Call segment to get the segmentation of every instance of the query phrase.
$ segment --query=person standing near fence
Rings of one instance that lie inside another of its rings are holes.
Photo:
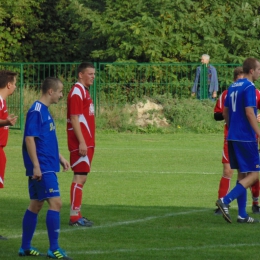
[[[71,186],[70,194],[71,204],[69,225],[74,226],[91,227],[94,223],[82,215],[81,210],[83,191],[83,187],[87,179],[87,176],[90,171],[92,159],[94,154],[95,140],[95,122],[94,105],[89,93],[89,87],[93,84],[95,76],[95,68],[93,64],[86,62],[84,62],[79,65],[77,73],[78,73],[78,81],[70,90],[67,101],[67,130],[68,148],[70,152],[70,164],[74,174]]]
[[[235,187],[225,196],[217,200],[216,204],[220,209],[226,221],[230,223],[232,222],[229,212],[229,205],[233,200],[237,199],[238,205],[238,212],[237,223],[258,223],[260,221],[249,216],[246,211],[247,193],[246,189],[256,182],[259,178],[260,163],[258,149],[258,143],[256,137],[260,138],[260,131],[257,120],[256,93],[256,89],[254,83],[260,76],[260,62],[254,58],[248,58],[243,63],[244,78],[237,81],[229,87],[224,107],[223,115],[228,128],[228,151],[231,169],[239,169],[238,181]]]
[[[207,77],[208,97],[210,99],[215,100],[216,96],[217,98],[218,84],[218,80],[217,71],[215,67],[210,64],[209,65],[210,57],[208,54],[203,54],[201,57],[201,63],[206,65],[207,69],[207,73],[208,73]],[[198,66],[196,70],[196,74],[194,83],[192,89],[192,96],[195,96],[196,93],[198,99],[202,98],[201,97],[201,88],[202,86],[200,85],[201,77],[201,66]]]
[[[22,242],[18,254],[20,256],[45,256],[36,249],[30,245],[36,228],[39,213],[43,206],[46,200],[49,206],[46,216],[46,223],[49,240],[49,248],[46,254],[48,258],[56,259],[73,260],[59,247],[60,219],[60,210],[62,205],[58,181],[56,173],[60,171],[60,163],[66,172],[70,167],[68,162],[59,152],[58,143],[56,133],[56,125],[49,111],[49,105],[57,103],[62,96],[63,85],[61,81],[56,78],[50,77],[45,79],[42,85],[42,93],[41,98],[33,103],[27,114],[22,148],[24,164],[26,171],[26,175],[28,178],[28,185],[30,200],[29,206],[24,214],[22,225]]]
[[[230,166],[229,158],[228,153],[228,140],[227,142],[228,128],[226,124],[224,126],[224,142],[222,154],[223,173],[219,183],[218,198],[221,198],[227,195],[228,191],[229,191],[231,179],[233,175],[233,171]],[[214,110],[214,120],[219,121],[224,120],[223,115],[224,105],[227,94],[227,90],[224,91],[220,96],[216,103]],[[260,209],[258,199],[259,201],[259,179],[251,186],[252,200],[253,198],[252,205],[252,212],[255,214],[260,214]],[[244,76],[242,67],[238,67],[234,69],[233,75],[233,79],[235,83],[238,79],[242,79]],[[256,89],[257,108],[260,109],[260,92]],[[215,211],[215,215],[219,215],[223,213],[221,211],[218,207]]]
[[[6,104],[6,100],[8,96],[12,95],[16,88],[16,81],[17,73],[11,71],[5,70],[1,70],[0,73],[0,188],[4,188],[4,179],[6,164],[6,158],[4,150],[4,148],[7,144],[8,138],[9,126],[13,126],[16,122],[18,117],[13,115],[13,114],[8,115],[7,105]],[[8,238],[5,237],[0,235],[0,240],[4,240]]]

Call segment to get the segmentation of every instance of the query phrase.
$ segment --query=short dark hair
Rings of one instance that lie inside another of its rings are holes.
[[[234,69],[233,76],[234,81],[237,80],[237,77],[242,74],[243,74],[243,67],[239,66],[241,67],[237,67]]]
[[[247,74],[249,73],[251,69],[255,70],[257,66],[257,62],[260,62],[255,58],[247,58],[243,63],[243,72]]]
[[[78,72],[78,75],[81,71],[82,72],[87,68],[95,68],[93,64],[89,62],[84,62],[82,63],[78,66],[77,74]]]
[[[15,78],[17,75],[17,73],[7,70],[0,70],[0,88],[5,88],[9,82],[14,82]]]
[[[57,90],[59,86],[59,84],[62,84],[61,80],[57,78],[53,77],[47,77],[43,82],[41,87],[42,91],[43,94],[48,93],[46,92],[50,89],[53,89],[54,91],[58,91]]]

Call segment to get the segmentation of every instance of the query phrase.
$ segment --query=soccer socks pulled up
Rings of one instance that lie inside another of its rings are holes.
[[[22,235],[22,243],[21,248],[25,250],[30,249],[31,247],[31,241],[36,228],[37,222],[37,218],[38,214],[32,212],[27,209],[24,215],[22,225],[23,232]]]
[[[237,183],[237,184],[223,199],[223,203],[225,204],[229,204],[234,200],[238,198],[243,192],[245,192],[246,189],[239,183]]]
[[[47,211],[46,219],[46,223],[48,234],[50,245],[50,250],[53,251],[59,248],[58,240],[59,236],[60,228],[60,212],[50,210]]]
[[[244,187],[244,191],[239,195],[241,196],[237,197],[238,211],[238,215],[242,218],[246,218],[247,216],[246,210],[247,196],[247,191]],[[243,187],[242,184],[241,186]]]
[[[82,217],[81,214],[80,210],[82,202],[83,189],[83,185],[75,183],[72,183],[71,186],[71,194],[70,192],[71,198],[71,203],[70,216],[70,220],[73,222],[75,222]]]
[[[219,199],[225,197],[228,193],[230,186],[230,179],[228,178],[222,177],[219,184],[218,197]]]
[[[254,205],[258,205],[259,191],[259,180],[257,180],[250,188],[251,190],[253,202],[252,204]]]

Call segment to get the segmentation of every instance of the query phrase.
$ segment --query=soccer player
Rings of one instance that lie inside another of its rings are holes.
[[[81,207],[82,203],[83,187],[87,179],[87,176],[90,171],[91,164],[94,153],[95,141],[95,123],[94,106],[89,93],[89,88],[93,83],[95,76],[95,68],[92,63],[84,62],[79,65],[78,70],[78,81],[70,90],[67,101],[67,128],[68,148],[70,152],[70,161],[71,167],[74,173],[73,179],[71,185],[70,197],[71,201],[70,218],[69,225],[74,226],[90,227],[94,223],[81,215]]]
[[[258,144],[256,139],[256,135],[260,138],[260,130],[257,123],[256,90],[253,82],[259,78],[260,74],[260,62],[254,58],[247,58],[243,63],[244,79],[240,79],[234,83],[229,87],[224,107],[223,115],[228,127],[228,151],[231,169],[239,169],[238,181],[235,187],[224,197],[217,200],[216,204],[221,210],[226,221],[230,223],[232,222],[229,212],[229,204],[235,199],[237,199],[238,205],[238,212],[237,223],[256,223],[260,221],[250,217],[249,217],[246,211],[247,193],[246,189],[256,182],[259,177],[259,161]]]
[[[16,80],[17,74],[14,72],[5,70],[1,70],[0,73],[0,188],[4,188],[4,179],[6,163],[6,158],[4,150],[5,145],[6,146],[8,139],[9,126],[15,125],[15,124],[17,120],[17,116],[12,115],[8,115],[8,112],[6,104],[6,100],[8,96],[12,95],[16,88]],[[0,235],[0,240],[6,240],[7,238],[3,236]]]
[[[224,126],[224,142],[222,156],[223,170],[223,174],[220,180],[218,194],[218,198],[221,198],[227,195],[230,186],[230,182],[233,175],[233,171],[230,167],[228,152],[228,144],[227,140],[228,130],[226,123]],[[215,106],[214,111],[214,117],[216,121],[224,120],[223,115],[223,113],[224,105],[227,93],[226,89],[220,96]],[[260,207],[258,206],[259,188],[259,180],[258,180],[251,186],[252,200],[253,198],[252,205],[252,212],[256,214],[260,214]],[[238,80],[239,79],[243,78],[243,69],[242,67],[238,67],[234,69],[234,82]],[[256,89],[257,108],[260,109],[260,94],[258,90]],[[222,214],[221,210],[218,207],[215,211],[216,216],[217,215]]]
[[[28,178],[28,184],[30,200],[29,206],[25,212],[22,225],[22,243],[19,252],[19,256],[43,256],[36,248],[31,246],[31,241],[36,228],[38,215],[46,200],[49,206],[46,216],[46,223],[49,240],[49,248],[46,256],[53,259],[62,259],[71,260],[59,246],[58,240],[60,229],[60,215],[61,203],[59,187],[56,173],[60,171],[60,163],[66,172],[70,167],[68,161],[59,153],[56,132],[56,127],[53,119],[49,111],[49,105],[57,103],[62,96],[63,85],[61,81],[56,78],[50,77],[45,79],[42,85],[42,93],[41,98],[33,103],[27,114],[22,148],[24,164]]]

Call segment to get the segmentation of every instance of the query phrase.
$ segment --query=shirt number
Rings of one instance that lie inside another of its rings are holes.
[[[236,112],[236,107],[237,95],[238,91],[234,91],[236,92],[232,92],[230,96],[231,96],[232,111],[235,112]]]

